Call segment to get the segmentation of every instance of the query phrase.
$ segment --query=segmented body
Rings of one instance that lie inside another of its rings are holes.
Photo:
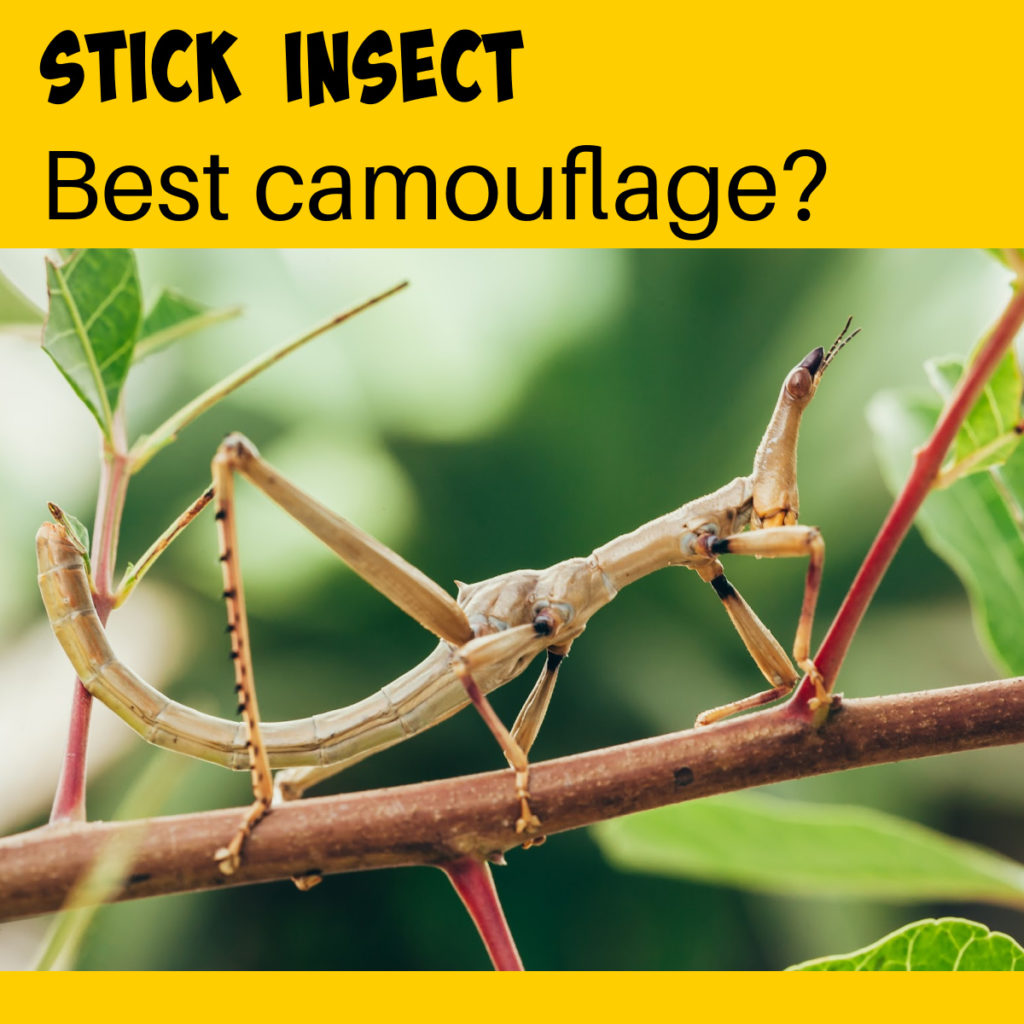
[[[478,636],[532,623],[542,607],[559,609],[557,634],[527,633],[507,658],[484,665],[474,677],[485,694],[517,677],[545,648],[568,645],[582,632],[591,616],[628,583],[668,565],[706,566],[714,560],[692,543],[695,537],[708,532],[722,535],[744,528],[751,518],[751,479],[742,477],[598,548],[590,557],[569,559],[543,571],[521,570],[459,588],[458,601]],[[38,583],[53,631],[86,688],[150,743],[239,771],[251,768],[243,724],[203,713],[171,699],[142,679],[117,657],[97,616],[83,559],[60,526],[48,522],[37,533]],[[455,648],[441,641],[424,660],[374,694],[351,705],[302,719],[262,723],[263,737],[272,768],[350,765],[447,719],[470,702],[454,668]]]

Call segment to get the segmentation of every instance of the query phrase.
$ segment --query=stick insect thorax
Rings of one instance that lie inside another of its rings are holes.
[[[479,688],[486,694],[519,675],[543,651],[560,659],[596,613],[629,583],[667,566],[688,566],[714,584],[721,571],[715,541],[748,528],[794,525],[797,519],[796,450],[800,420],[836,350],[848,339],[845,331],[827,353],[817,347],[787,375],[749,476],[737,477],[724,486],[595,549],[589,557],[568,559],[543,570],[516,570],[475,584],[459,584],[457,603],[464,610],[476,638],[459,648],[444,640],[417,666],[358,703],[294,722],[263,723],[263,736],[272,768],[349,765],[448,718],[470,702],[455,664],[488,637],[507,636],[507,645],[490,644],[488,659],[472,671]],[[86,688],[152,743],[241,771],[250,767],[242,723],[200,713],[169,698],[142,680],[115,656],[95,610],[83,560],[61,526],[47,522],[36,536],[40,587],[52,629]]]

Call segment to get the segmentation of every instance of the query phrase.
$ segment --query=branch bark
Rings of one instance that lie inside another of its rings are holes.
[[[663,805],[764,784],[857,767],[1024,741],[1024,677],[967,686],[842,702],[820,731],[777,708],[714,725],[536,764],[531,771],[531,803],[550,834]],[[495,861],[520,842],[513,830],[518,809],[510,770],[387,789],[309,799],[279,807],[253,832],[239,873],[226,879],[213,860],[213,852],[234,834],[241,811],[234,808],[147,821],[119,900],[371,868],[439,864],[467,856]],[[60,909],[75,883],[114,840],[140,825],[132,822],[50,825],[0,840],[0,921]]]

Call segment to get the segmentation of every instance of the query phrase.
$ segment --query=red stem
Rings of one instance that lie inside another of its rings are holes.
[[[91,556],[94,600],[99,619],[105,626],[113,605],[113,578],[118,537],[129,476],[129,462],[126,450],[123,415],[120,410],[115,414],[113,442],[104,445]],[[61,771],[49,822],[84,821],[86,817],[86,799],[85,795],[87,746],[92,704],[91,696],[76,676],[74,684],[69,730]]]
[[[814,660],[831,692],[855,632],[885,572],[929,492],[958,430],[1024,322],[1024,288],[1016,287],[1011,299],[978,355],[964,373],[928,440],[915,454],[911,471],[863,562]],[[815,691],[809,679],[804,677],[786,711],[803,719],[819,718],[826,709],[819,709],[817,717],[810,703]]]
[[[496,970],[503,971],[523,971],[524,967],[502,909],[488,864],[467,855],[458,859],[441,863],[437,865],[445,872],[473,920]]]

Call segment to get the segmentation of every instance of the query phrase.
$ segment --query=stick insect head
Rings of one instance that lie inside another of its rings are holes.
[[[813,396],[822,377],[836,355],[860,330],[850,331],[852,316],[829,349],[815,348],[787,375],[770,422],[755,456],[752,478],[753,488],[753,509],[752,522],[755,526],[788,525],[797,522],[799,504],[796,471],[797,443],[801,416]]]
[[[786,395],[795,402],[806,406],[816,389],[826,370],[840,350],[859,333],[860,328],[850,331],[853,317],[849,317],[840,333],[827,351],[820,347],[813,349],[787,376],[784,386],[783,394],[780,398],[780,405]]]

